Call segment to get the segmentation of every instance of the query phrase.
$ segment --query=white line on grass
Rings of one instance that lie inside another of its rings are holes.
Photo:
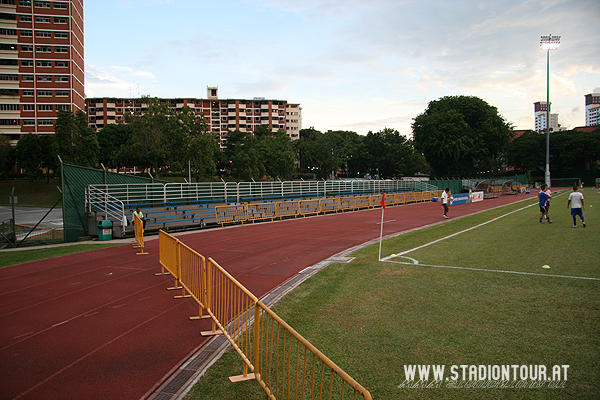
[[[406,251],[397,254],[393,254],[389,256],[383,258],[379,261],[386,261],[396,256],[402,256],[409,253],[414,251],[431,245],[453,237],[480,227],[517,212],[528,208],[536,205],[539,203],[535,203],[529,205],[500,216],[488,221],[472,227],[442,238],[433,241]],[[563,194],[559,193],[559,196]]]
[[[549,277],[566,278],[576,279],[591,280],[600,281],[600,278],[572,276],[536,273],[515,271],[499,270],[484,269],[468,267],[447,266],[439,265],[420,264],[416,259],[405,257],[413,262],[406,262],[390,260],[387,256],[385,262],[390,262],[399,264],[412,265],[425,266],[423,267],[443,268],[465,270],[479,271],[484,272],[492,272],[514,274],[541,276]]]

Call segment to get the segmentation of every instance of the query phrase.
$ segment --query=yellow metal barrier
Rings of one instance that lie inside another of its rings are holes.
[[[161,267],[161,273],[157,273],[156,275],[160,275],[170,273],[174,279],[174,286],[168,289],[170,290],[182,288],[179,284],[181,274],[180,269],[181,264],[180,259],[180,251],[179,247],[180,243],[179,240],[161,230],[159,232],[159,260]]]
[[[177,274],[184,289],[199,305],[199,316],[190,319],[202,318],[205,310],[212,320],[212,329],[201,333],[205,335],[223,334],[243,360],[243,375],[229,378],[233,381],[256,379],[270,399],[301,399],[343,398],[356,399],[360,397],[367,400],[372,398],[369,392],[288,325],[210,257],[207,263],[204,257],[170,235],[160,231],[159,240],[161,266]],[[173,248],[181,255],[173,255]],[[179,265],[173,269],[174,262]]]
[[[360,195],[355,197],[355,201],[356,209],[370,208],[370,195]]]
[[[273,220],[277,217],[277,203],[274,202],[270,203],[251,203],[247,205],[247,216],[248,220],[253,222],[259,220],[264,220],[268,219]]]
[[[338,212],[340,209],[340,199],[337,197],[328,197],[320,200],[320,208],[321,212],[325,213],[330,212]]]
[[[283,201],[276,203],[276,213],[277,217],[281,218],[288,217],[297,217],[299,214],[299,201]]]
[[[361,398],[369,400],[372,398],[369,392],[304,338],[271,310],[259,301],[256,306],[254,326],[255,337],[259,337],[255,358],[254,371],[254,377],[263,388],[270,399],[354,399]]]
[[[369,208],[374,208],[380,206],[381,206],[382,200],[382,194],[376,194],[374,195],[370,195],[369,204]]]
[[[215,206],[215,212],[217,223],[222,225],[223,227],[225,223],[232,223],[241,222],[243,225],[243,222],[247,221],[247,209],[246,205],[229,205],[225,206]]]
[[[405,197],[405,193],[397,193],[395,196],[395,200],[396,204],[401,205],[406,203]]]
[[[417,202],[422,202],[424,201],[423,192],[414,192],[414,201]]]
[[[415,200],[415,193],[413,192],[406,192],[405,195],[405,203],[413,203]]]
[[[303,200],[299,201],[299,214],[303,215],[304,216],[311,214],[319,214],[321,211],[320,204],[320,200],[318,199],[309,199],[307,200]]]
[[[144,252],[144,239],[143,234],[144,236],[143,222],[138,216],[134,214],[134,227],[135,239],[137,244],[136,248],[141,248],[141,251],[139,253],[135,253],[139,255],[148,254],[147,252]]]
[[[356,204],[355,197],[353,196],[349,196],[347,197],[341,197],[340,200],[340,210],[352,210],[356,209]]]

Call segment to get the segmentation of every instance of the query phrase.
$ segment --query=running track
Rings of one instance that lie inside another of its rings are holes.
[[[0,269],[0,399],[116,399],[135,400],[149,396],[167,376],[209,340],[200,336],[200,331],[209,330],[209,320],[191,321],[187,318],[198,313],[197,305],[190,299],[173,299],[174,292],[165,289],[174,283],[171,276],[154,276],[159,270],[157,236],[146,240],[147,255],[137,255],[131,244],[19,265]],[[259,298],[307,267],[349,248],[379,238],[382,211],[375,209],[199,231],[178,235],[180,240],[203,255],[214,259]],[[441,203],[426,202],[385,208],[384,236],[443,221]],[[451,207],[449,215],[455,218],[534,196],[533,195],[503,196],[481,202]],[[532,210],[532,219],[539,217]]]

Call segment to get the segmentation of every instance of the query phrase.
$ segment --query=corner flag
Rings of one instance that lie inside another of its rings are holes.
[[[385,194],[382,194],[381,207],[382,205],[382,212],[380,228],[380,234],[379,253],[379,259],[377,260],[381,261],[381,253],[382,237],[384,220],[385,202]]]
[[[385,192],[382,196],[381,205],[383,208],[384,210],[385,208]]]

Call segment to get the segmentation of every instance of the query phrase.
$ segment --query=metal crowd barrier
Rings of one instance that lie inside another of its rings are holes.
[[[144,239],[143,234],[144,236],[143,222],[138,216],[134,214],[134,225],[135,239],[137,244],[136,248],[141,248],[141,251],[136,254],[140,255],[145,254],[149,254],[146,252],[144,252]]]
[[[192,297],[198,304],[200,311],[198,316],[191,319],[202,318],[205,311],[212,320],[211,330],[202,332],[203,335],[223,334],[243,360],[243,375],[229,378],[233,382],[255,378],[270,399],[303,399],[340,398],[372,400],[370,393],[287,324],[215,261],[211,258],[207,259],[170,235],[160,230],[159,237],[160,261],[162,272],[169,271],[175,276],[186,297]]]
[[[238,223],[253,222],[263,220],[270,220],[327,213],[373,208],[381,206],[382,194],[372,194],[370,195],[362,195],[299,200],[276,201],[267,203],[255,203],[224,205],[215,207],[216,222],[222,226],[228,223]],[[385,201],[386,206],[400,205],[408,203],[430,201],[435,197],[439,197],[442,191],[426,191],[424,192],[407,192],[386,194]]]

